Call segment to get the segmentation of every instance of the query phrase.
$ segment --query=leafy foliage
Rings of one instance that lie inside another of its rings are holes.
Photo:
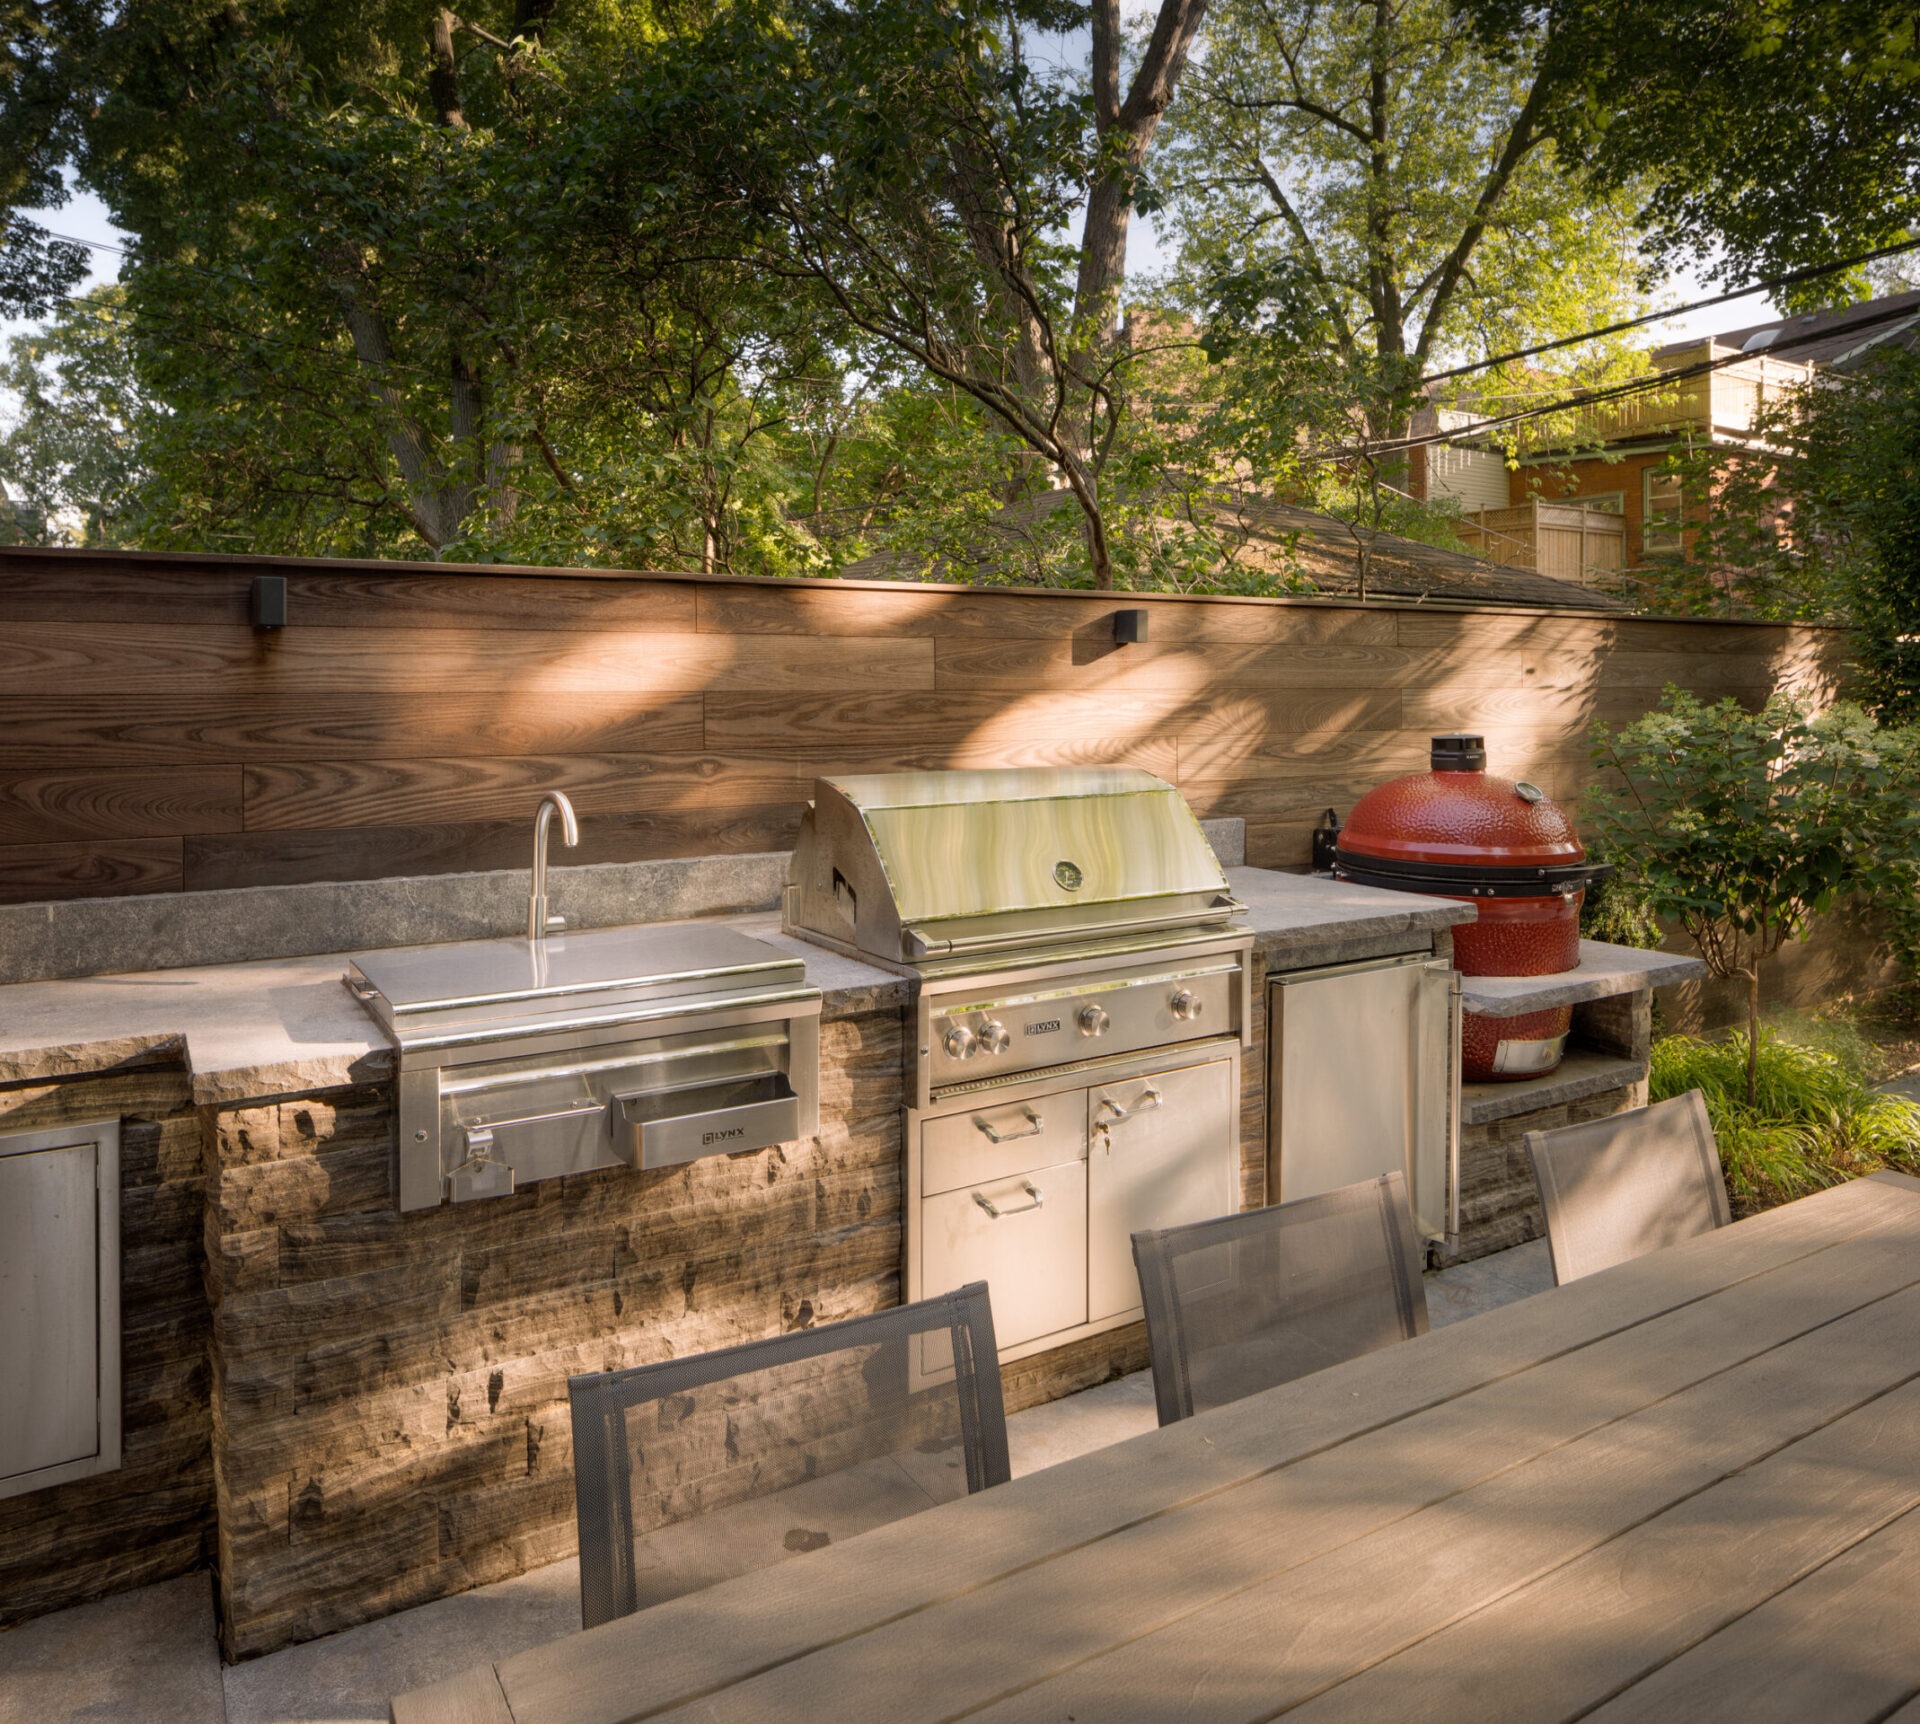
[[[1920,227],[1920,41],[1907,0],[1661,0],[1460,0],[1496,52],[1526,28],[1546,34],[1542,118],[1574,163],[1623,190],[1651,180],[1643,215],[1654,250],[1671,259],[1715,258],[1718,272],[1730,281],[1843,259]]]
[[[1811,917],[1851,895],[1894,899],[1914,886],[1911,859],[1920,853],[1920,749],[1910,732],[1881,733],[1859,708],[1842,704],[1813,719],[1783,696],[1752,714],[1730,698],[1711,706],[1670,684],[1658,709],[1616,732],[1597,728],[1594,761],[1617,776],[1588,792],[1588,825],[1628,887],[1655,915],[1679,923],[1715,976],[1748,982],[1749,1046],[1757,1059],[1760,966],[1789,939],[1802,936]]]
[[[1712,1122],[1736,1215],[1750,1214],[1885,1167],[1920,1175],[1920,1106],[1871,1088],[1865,1052],[1842,1037],[1822,1036],[1822,1047],[1764,1026],[1752,1042],[1744,1032],[1713,1040],[1673,1035],[1654,1043],[1648,1097],[1657,1102],[1700,1088]]]
[[[1391,7],[1334,6],[1319,0],[1225,0],[1210,12],[1207,49],[1171,118],[1156,184],[1180,241],[1179,288],[1205,324],[1208,355],[1221,363],[1220,406],[1206,426],[1206,440],[1267,479],[1365,529],[1393,528],[1388,514],[1407,486],[1403,434],[1425,398],[1421,376],[1443,358],[1483,354],[1593,327],[1638,308],[1636,252],[1623,197],[1594,198],[1562,168],[1542,116],[1544,35],[1520,23],[1502,53],[1491,53],[1445,0],[1413,0]]]
[[[122,288],[106,287],[64,304],[46,332],[13,338],[0,372],[0,395],[12,395],[18,406],[0,436],[0,478],[40,521],[39,538],[65,537],[87,545],[115,543],[127,532],[138,509],[152,438],[165,429],[164,420],[133,374]]]

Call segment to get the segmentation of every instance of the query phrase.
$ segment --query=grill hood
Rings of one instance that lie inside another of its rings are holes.
[[[801,829],[784,904],[788,930],[844,951],[910,964],[1051,946],[1087,938],[1219,926],[1237,911],[1218,861],[1187,804],[1172,785],[1137,769],[1088,769],[915,772],[819,779]]]

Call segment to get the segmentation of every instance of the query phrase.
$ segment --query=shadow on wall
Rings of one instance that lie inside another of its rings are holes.
[[[1432,732],[1471,728],[1487,735],[1492,767],[1573,803],[1589,780],[1588,727],[1637,717],[1669,681],[1757,702],[1777,683],[1828,686],[1834,636],[1772,627],[1338,601],[1197,599],[842,582],[724,581],[550,571],[286,563],[289,626],[264,638],[246,625],[245,594],[255,563],[71,552],[0,555],[0,666],[9,676],[0,739],[0,901],[360,879],[525,866],[531,808],[544,789],[565,789],[582,815],[582,843],[565,865],[787,849],[816,774],[910,768],[1130,764],[1176,782],[1200,814],[1243,816],[1255,864],[1303,868],[1323,809],[1345,811],[1372,785],[1424,766]],[[1147,641],[1117,645],[1111,618],[1122,607],[1150,613]]]

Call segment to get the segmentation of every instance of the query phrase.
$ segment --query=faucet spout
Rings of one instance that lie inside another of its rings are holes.
[[[578,822],[570,800],[563,792],[551,791],[544,795],[535,816],[531,886],[527,924],[527,937],[532,941],[543,941],[549,932],[564,927],[565,917],[549,915],[546,882],[549,829],[556,809],[561,815],[563,844],[568,848],[577,847],[579,837]]]

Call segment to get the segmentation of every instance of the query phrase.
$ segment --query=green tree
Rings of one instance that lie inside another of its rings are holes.
[[[648,5],[592,0],[561,12],[550,0],[515,0],[490,18],[390,0],[331,8],[237,8],[164,0],[95,31],[87,9],[46,9],[33,101],[0,109],[0,141],[60,161],[98,191],[136,242],[123,279],[129,345],[142,390],[168,410],[149,426],[141,542],[271,550],[789,567],[815,565],[819,551],[785,522],[779,504],[789,476],[772,445],[788,414],[787,386],[832,370],[813,302],[745,265],[738,210],[663,199],[622,111],[629,57],[666,33]]]
[[[1842,704],[1815,718],[1779,696],[1755,714],[1729,698],[1711,706],[1670,684],[1658,709],[1617,731],[1596,727],[1593,761],[1608,774],[1585,798],[1589,831],[1630,892],[1655,914],[1676,923],[1690,936],[1713,976],[1745,981],[1747,996],[1747,1099],[1754,1100],[1762,965],[1788,940],[1803,936],[1811,918],[1848,896],[1912,899],[1920,757],[1911,732],[1882,733],[1860,708]]]
[[[1206,44],[1171,120],[1158,176],[1180,247],[1179,279],[1206,323],[1209,353],[1228,361],[1217,437],[1229,449],[1297,488],[1342,489],[1322,476],[1334,455],[1350,499],[1343,512],[1372,529],[1385,524],[1385,490],[1404,481],[1400,438],[1423,395],[1422,376],[1445,358],[1483,355],[1592,327],[1637,307],[1638,254],[1623,199],[1590,196],[1563,169],[1546,115],[1545,38],[1522,20],[1495,53],[1444,0],[1377,0],[1362,6],[1314,0],[1226,0],[1209,15]],[[1489,398],[1540,383],[1516,378],[1482,381]],[[1609,348],[1588,369],[1618,360]]]
[[[42,541],[67,539],[91,546],[113,546],[127,542],[145,475],[145,442],[156,423],[156,410],[134,376],[127,335],[124,290],[109,285],[62,304],[47,333],[13,337],[0,373],[0,420],[0,480],[37,517]]]
[[[1605,184],[1625,190],[1652,181],[1644,212],[1652,247],[1667,258],[1715,258],[1718,271],[1732,281],[1841,259],[1920,230],[1920,39],[1908,0],[1598,0],[1458,0],[1489,42],[1500,50],[1524,31],[1546,39],[1540,113],[1569,157]],[[1827,281],[1803,289],[1815,303],[1835,290]]]
[[[635,99],[651,110],[650,137],[715,204],[738,203],[759,213],[774,237],[752,257],[769,275],[819,287],[857,338],[889,350],[973,401],[1027,453],[1007,492],[1013,498],[1057,475],[1078,508],[1093,586],[1112,587],[1116,571],[1101,478],[1125,423],[1127,351],[1115,327],[1132,209],[1150,146],[1182,74],[1205,0],[1161,0],[1130,67],[1124,65],[1119,0],[1094,0],[1087,14],[1058,0],[928,7],[919,0],[881,0],[853,11],[828,0],[793,0],[778,17],[737,5],[635,82]],[[1030,40],[1080,23],[1091,20],[1089,69],[1034,59]]]

